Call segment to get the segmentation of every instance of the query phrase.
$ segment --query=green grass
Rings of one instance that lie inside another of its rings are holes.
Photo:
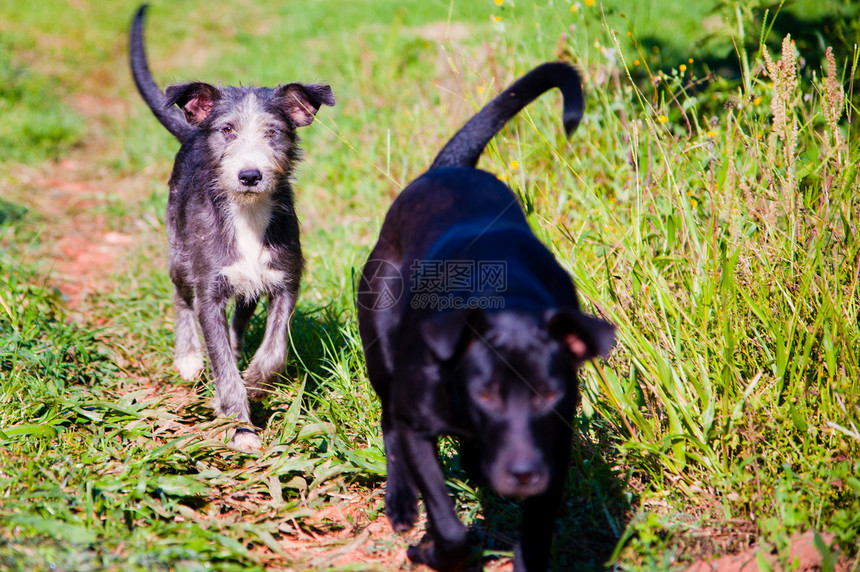
[[[58,156],[69,149],[79,138],[83,129],[82,120],[71,111],[70,107],[57,97],[58,85],[24,66],[12,61],[12,48],[0,39],[0,114],[4,119],[0,126],[0,147],[4,164],[9,161],[33,163]]]
[[[701,556],[744,549],[750,538],[787,564],[789,538],[808,529],[834,534],[856,571],[860,529],[860,261],[857,108],[857,55],[843,49],[856,30],[849,2],[801,2],[768,12],[747,9],[753,4],[613,1],[603,6],[509,2],[270,2],[156,4],[149,13],[147,37],[153,70],[160,85],[191,79],[270,85],[293,80],[330,82],[339,102],[302,133],[307,156],[296,180],[307,266],[284,382],[254,413],[268,448],[258,458],[240,455],[224,447],[225,424],[210,415],[210,383],[186,384],[171,369],[172,323],[163,230],[166,183],[177,144],[154,120],[131,86],[124,49],[134,3],[16,3],[0,7],[0,186],[0,453],[0,568],[71,569],[331,568],[335,557],[313,549],[285,553],[283,541],[302,537],[300,531],[335,537],[343,522],[316,523],[313,514],[352,495],[366,495],[365,518],[379,517],[384,466],[377,402],[367,382],[354,315],[354,282],[391,200],[402,186],[421,173],[450,134],[501,87],[539,62],[564,55],[584,70],[588,99],[586,120],[568,143],[559,127],[559,96],[550,93],[523,112],[490,145],[480,166],[504,178],[519,195],[535,231],[574,277],[585,307],[618,325],[618,343],[610,359],[584,368],[580,429],[553,561],[557,569],[679,570]],[[69,174],[56,160],[65,156],[82,165],[74,173],[102,189],[81,216],[133,237],[110,283],[69,312],[50,272],[55,242],[75,222],[53,218],[52,192],[38,182]],[[470,487],[448,441],[442,451],[462,515],[473,527],[477,555],[507,554],[516,535],[516,505]],[[796,46],[807,62],[797,83],[774,87],[759,43],[763,36],[772,61],[793,59],[779,47],[793,17],[811,22],[844,13],[845,27],[821,29],[819,44],[795,32]],[[823,41],[835,44],[838,82],[849,90],[839,106],[825,80]],[[734,73],[710,83],[698,80],[729,60]],[[248,334],[252,348],[262,337],[262,307]],[[786,111],[787,127],[773,122],[774,100]]]

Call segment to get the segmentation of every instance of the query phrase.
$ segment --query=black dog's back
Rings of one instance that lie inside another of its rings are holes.
[[[403,190],[389,209],[380,235],[379,244],[402,244],[401,257],[408,258],[423,256],[440,235],[461,221],[468,221],[470,226],[477,232],[489,230],[491,226],[508,225],[528,225],[516,198],[506,186],[493,175],[477,169],[461,167],[444,167],[429,171],[414,181]],[[415,216],[416,211],[421,213],[420,218]],[[463,191],[469,189],[475,192]]]

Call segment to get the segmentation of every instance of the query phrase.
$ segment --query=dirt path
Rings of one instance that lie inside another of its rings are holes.
[[[136,237],[111,229],[105,217],[95,213],[106,192],[104,182],[91,176],[86,165],[77,159],[67,158],[56,164],[51,172],[34,172],[22,184],[33,189],[32,199],[35,209],[47,221],[42,236],[44,258],[42,262],[51,268],[50,283],[59,289],[73,315],[80,309],[89,294],[109,288],[108,279],[112,274],[123,271],[123,259]]]

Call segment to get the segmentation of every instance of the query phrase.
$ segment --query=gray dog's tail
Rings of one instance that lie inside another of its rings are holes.
[[[182,143],[186,142],[197,129],[186,121],[182,112],[174,106],[165,107],[164,95],[153,79],[148,64],[144,49],[143,28],[144,14],[149,5],[143,4],[138,10],[133,20],[130,38],[130,61],[133,78],[139,92],[156,117],[164,127]]]
[[[552,88],[559,88],[563,96],[563,123],[568,136],[574,131],[583,117],[584,101],[580,77],[574,67],[562,62],[553,62],[540,65],[515,82],[482,109],[457,132],[436,157],[430,169],[459,166],[466,167],[474,167],[487,144],[509,120],[527,105],[546,91]]]

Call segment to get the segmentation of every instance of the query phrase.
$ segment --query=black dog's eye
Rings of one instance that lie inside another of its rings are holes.
[[[477,402],[481,404],[483,407],[496,408],[500,402],[500,398],[498,388],[494,383],[486,386],[477,388],[475,396]]]
[[[539,411],[545,409],[554,405],[560,396],[559,392],[553,390],[549,390],[541,393],[536,393],[531,399],[531,403],[533,410]]]

